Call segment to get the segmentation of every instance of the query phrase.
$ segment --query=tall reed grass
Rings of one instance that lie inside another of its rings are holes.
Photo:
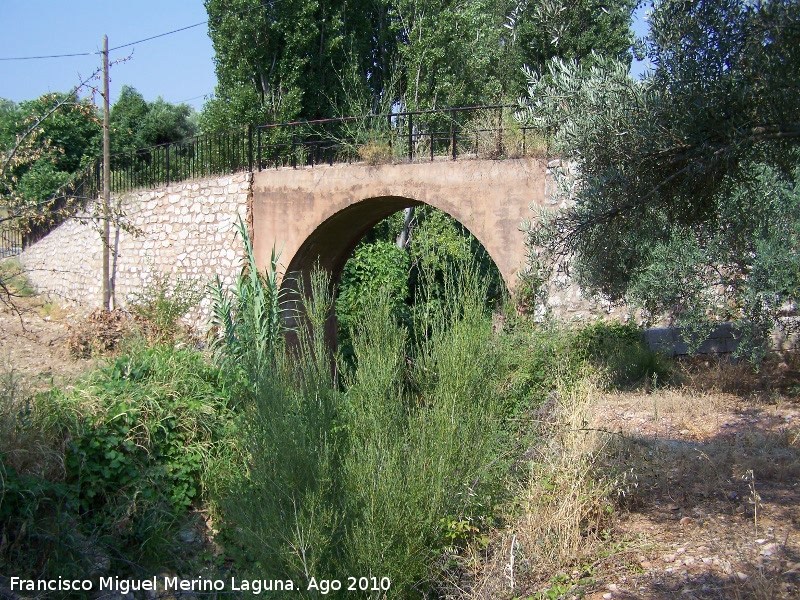
[[[388,597],[422,597],[435,588],[447,563],[444,557],[488,525],[498,494],[502,493],[497,472],[502,470],[500,412],[494,377],[498,354],[492,341],[491,320],[484,309],[486,289],[474,270],[462,265],[446,274],[444,299],[413,318],[412,333],[393,321],[388,293],[368,300],[364,318],[352,330],[354,361],[336,368],[323,332],[333,304],[327,276],[315,272],[296,333],[297,344],[257,345],[248,335],[257,335],[264,323],[279,322],[281,306],[261,299],[278,299],[275,270],[255,276],[251,247],[243,230],[248,258],[237,288],[229,294],[219,290],[215,309],[220,323],[227,323],[219,354],[228,361],[244,352],[238,398],[244,409],[241,465],[222,465],[217,498],[229,532],[260,577],[291,578],[304,589],[309,578],[387,577],[392,581]],[[269,316],[250,305],[254,302],[273,311]],[[373,597],[383,596],[386,590],[373,590]]]

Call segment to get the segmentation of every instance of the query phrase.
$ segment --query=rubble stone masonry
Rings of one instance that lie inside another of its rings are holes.
[[[240,173],[219,178],[188,181],[158,189],[133,192],[111,200],[118,203],[125,220],[137,233],[119,230],[115,285],[117,305],[125,306],[132,295],[143,290],[157,273],[173,277],[194,278],[201,286],[218,276],[227,286],[233,283],[241,265],[242,246],[236,228],[239,217],[247,223],[251,181],[251,173]],[[56,301],[89,309],[101,306],[102,261],[101,224],[88,218],[91,207],[85,213],[64,223],[19,256],[32,284]],[[200,307],[198,318],[208,314],[209,298],[205,298]],[[111,227],[111,245],[115,243],[115,228]]]

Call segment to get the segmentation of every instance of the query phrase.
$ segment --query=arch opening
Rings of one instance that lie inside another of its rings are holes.
[[[420,299],[421,273],[426,268],[429,286],[432,272],[435,281],[441,281],[445,269],[459,261],[475,266],[488,283],[488,304],[493,307],[499,304],[507,293],[507,287],[499,268],[485,247],[466,225],[447,213],[417,200],[401,197],[382,197],[368,199],[351,205],[332,216],[316,228],[302,244],[289,263],[286,273],[294,275],[285,279],[284,286],[296,293],[300,280],[307,291],[311,271],[317,265],[331,274],[331,286],[336,286],[336,303],[327,334],[332,343],[342,342],[342,350],[348,352],[348,329],[358,321],[366,295],[378,293],[382,287],[388,288],[393,312],[398,321],[407,321]],[[409,235],[406,240],[399,239],[404,230]]]

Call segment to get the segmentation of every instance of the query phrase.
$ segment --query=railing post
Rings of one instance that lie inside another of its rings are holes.
[[[413,119],[411,114],[409,112],[408,117],[407,125],[408,129],[408,153],[409,161],[413,163]]]
[[[332,122],[329,121],[327,125],[328,141],[327,139],[328,147],[328,158],[329,166],[333,166],[333,143],[332,126]]]
[[[435,131],[431,129],[430,136],[430,160],[433,161],[434,159],[434,139]]]
[[[261,132],[261,128],[257,126],[256,130],[257,144],[257,167],[258,171],[261,171],[262,165],[262,153]]]
[[[170,186],[170,145],[168,142],[165,147],[166,157],[166,186]]]
[[[392,116],[390,113],[388,116],[387,114],[388,126],[388,144],[391,151],[392,148],[392,141],[393,137],[392,132]]]
[[[450,132],[450,138],[451,152],[452,160],[456,160],[457,153],[456,146],[456,135],[455,124],[451,117]]]
[[[253,172],[253,128],[250,123],[247,128],[248,138],[248,168],[249,172]]]
[[[501,157],[503,153],[502,134],[502,106],[498,110],[498,123],[497,146],[496,150],[497,152],[497,158]]]
[[[297,165],[296,154],[296,137],[294,131],[292,134],[292,146],[291,144],[292,152],[292,169],[296,169]]]

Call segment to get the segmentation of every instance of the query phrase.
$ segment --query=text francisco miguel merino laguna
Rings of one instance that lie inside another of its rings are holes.
[[[144,590],[149,591],[220,591],[226,589],[230,591],[249,591],[256,594],[266,591],[290,591],[298,589],[291,580],[252,580],[231,578],[227,580],[215,579],[187,579],[166,576],[154,577],[146,579],[121,579],[117,577],[100,577],[96,589],[95,582],[89,579],[69,579],[61,578],[46,580],[33,580],[10,577],[11,591],[90,591],[94,589],[101,591],[118,591],[124,594],[131,592]],[[161,579],[162,587],[157,586]]]

